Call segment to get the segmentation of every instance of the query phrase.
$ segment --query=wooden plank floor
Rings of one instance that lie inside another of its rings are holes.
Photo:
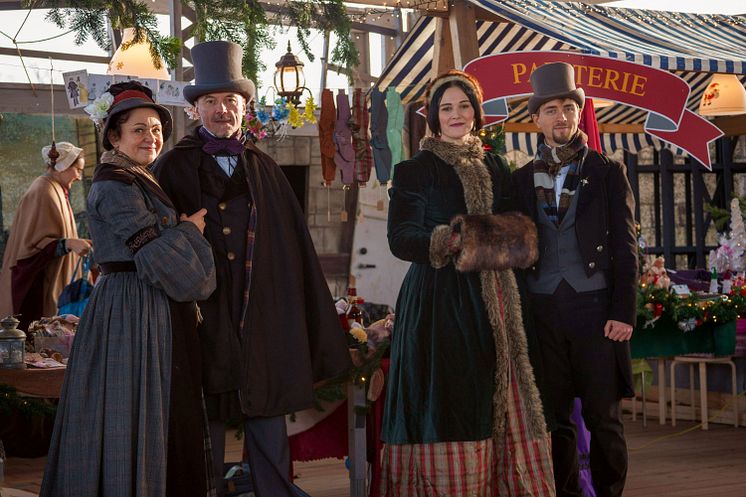
[[[627,440],[630,451],[630,465],[625,497],[746,497],[746,429],[711,423],[709,431],[695,430],[676,436],[694,424],[690,422],[681,423],[676,427],[658,425],[656,420],[650,419],[647,428],[643,428],[641,421],[626,421]],[[346,468],[341,460],[327,459],[326,460],[295,464],[297,483],[313,497],[347,497],[349,493]],[[29,459],[10,458],[6,463],[5,486],[37,494],[39,489],[45,458]],[[227,440],[227,460],[239,460],[241,453],[240,443],[229,433]]]

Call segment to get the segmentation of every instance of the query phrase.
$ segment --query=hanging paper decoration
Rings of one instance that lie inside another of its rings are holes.
[[[366,99],[361,88],[356,88],[353,94],[353,113],[350,122],[350,127],[352,131],[353,145],[355,152],[354,172],[355,180],[359,187],[365,187],[369,179],[373,163],[373,158],[372,151],[369,140],[369,118]]]
[[[385,185],[390,178],[391,167],[392,163],[392,155],[389,147],[387,134],[388,114],[385,103],[385,94],[376,88],[372,88],[371,93],[370,126],[372,151],[373,153],[376,176],[381,185]]]

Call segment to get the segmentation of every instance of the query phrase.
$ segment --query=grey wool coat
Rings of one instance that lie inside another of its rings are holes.
[[[89,224],[98,263],[134,261],[136,272],[117,272],[99,277],[79,325],[65,377],[40,495],[44,497],[161,497],[165,496],[172,338],[169,299],[184,302],[207,298],[215,288],[214,263],[210,246],[193,223],[179,221],[176,213],[159,198],[136,184],[110,180],[93,183],[88,198]],[[147,230],[154,230],[156,236],[133,253],[127,242]]]

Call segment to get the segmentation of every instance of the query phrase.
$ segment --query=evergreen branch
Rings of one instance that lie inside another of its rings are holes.
[[[92,38],[100,48],[108,51],[110,44],[107,28],[107,20],[115,30],[132,26],[135,30],[135,43],[147,39],[151,45],[151,54],[156,67],[160,67],[159,55],[171,67],[175,66],[181,42],[176,38],[159,35],[156,17],[146,2],[139,0],[60,0],[33,0],[36,6],[50,9],[45,19],[64,29],[69,29],[75,33],[75,43],[79,45]],[[262,5],[255,0],[182,0],[195,11],[197,18],[194,28],[194,35],[201,40],[228,40],[239,44],[244,48],[243,74],[256,81],[259,71],[265,68],[259,57],[264,48],[274,48],[275,42],[269,31],[269,21]],[[284,14],[290,24],[298,28],[298,41],[303,52],[312,61],[316,60],[310,42],[312,34],[311,29],[334,33],[338,42],[331,52],[330,61],[343,68],[345,73],[350,75],[352,68],[359,64],[359,54],[351,38],[351,23],[342,0],[290,1]]]

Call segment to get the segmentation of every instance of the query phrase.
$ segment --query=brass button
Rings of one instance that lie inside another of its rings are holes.
[[[218,204],[218,208],[221,210],[225,210],[226,208],[226,203],[224,202],[222,202]]]
[[[164,226],[168,224],[169,221],[169,217],[168,216],[164,216],[162,219],[162,223]]]
[[[594,269],[595,267],[595,262],[590,262],[589,264],[588,262],[588,266],[590,269]]]
[[[602,252],[603,250],[603,245],[600,245],[596,247],[597,252]]]
[[[227,255],[228,260],[231,261],[235,260],[236,257],[234,253],[232,252],[228,252]]]
[[[232,231],[230,227],[224,227],[222,230],[223,234],[225,235],[229,235],[231,232]]]

